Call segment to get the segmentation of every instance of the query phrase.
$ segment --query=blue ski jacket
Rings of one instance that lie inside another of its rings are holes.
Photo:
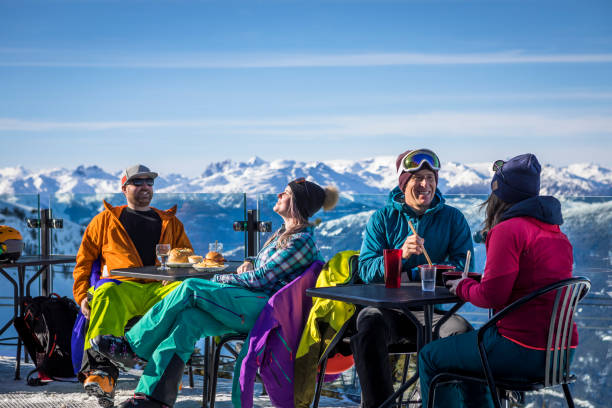
[[[400,249],[408,236],[413,234],[407,222],[412,221],[418,235],[424,239],[424,245],[433,263],[440,264],[451,264],[463,271],[467,250],[473,251],[473,245],[469,226],[463,214],[457,209],[446,204],[441,192],[436,189],[436,193],[429,209],[423,215],[417,215],[404,201],[404,193],[397,187],[390,192],[386,205],[372,215],[367,224],[360,252],[359,263],[359,274],[364,283],[384,283],[383,249]],[[421,254],[402,261],[402,271],[406,271],[410,280],[419,280],[418,266],[427,263],[425,256]],[[470,269],[474,271],[474,259],[472,255]]]

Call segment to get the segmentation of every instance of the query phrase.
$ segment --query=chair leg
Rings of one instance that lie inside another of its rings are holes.
[[[222,349],[223,344],[219,343],[215,349],[213,364],[211,374],[211,379],[212,381],[210,389],[210,408],[214,408],[216,396],[216,392],[217,380],[219,366],[220,360],[220,356]]]
[[[401,383],[404,384],[406,381],[406,379],[410,363],[410,354],[406,354],[405,357],[403,372],[402,379]],[[398,399],[399,407],[401,407],[402,406],[404,393],[401,393]]]
[[[435,390],[438,384],[438,382],[440,378],[439,376],[434,376],[431,381],[429,385],[428,395],[427,408],[434,408]]]
[[[489,387],[491,395],[492,400],[495,408],[502,408],[502,407],[498,390],[496,389],[498,388],[492,389]]]
[[[312,408],[317,408],[319,403],[321,393],[324,381],[325,374],[327,362],[328,360],[326,357],[321,364],[319,371],[319,373],[315,391],[315,394],[313,403]]]
[[[569,408],[574,408],[574,404],[570,389],[568,384],[562,384],[563,389],[566,400]]]
[[[188,368],[189,384],[190,388],[194,388],[194,382],[193,371],[192,360],[190,359],[188,363]]]
[[[211,345],[211,341],[210,337],[205,338],[204,354],[204,358],[203,365],[204,366],[203,373],[203,377],[202,408],[208,408],[210,400],[209,399],[210,370],[210,361]]]

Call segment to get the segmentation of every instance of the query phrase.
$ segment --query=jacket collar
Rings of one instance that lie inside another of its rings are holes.
[[[177,205],[175,205],[169,209],[164,211],[151,207],[160,217],[163,220],[169,219],[175,216],[177,209]],[[117,206],[113,206],[104,200],[103,201],[104,209],[110,212],[116,217],[118,218],[123,210],[128,205]]]
[[[547,224],[558,225],[563,225],[563,220],[560,202],[555,198],[551,196],[536,196],[518,202],[508,209],[501,217],[501,221],[516,217],[527,216],[532,217]]]

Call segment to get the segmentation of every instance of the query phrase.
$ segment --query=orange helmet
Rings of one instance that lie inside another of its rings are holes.
[[[23,247],[23,241],[22,236],[19,231],[11,227],[4,225],[0,225],[0,261],[11,260],[17,260],[21,254]]]

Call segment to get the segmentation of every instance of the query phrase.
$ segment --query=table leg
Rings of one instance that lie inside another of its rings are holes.
[[[442,325],[453,315],[466,303],[462,301],[455,303],[452,308],[445,312],[445,313],[442,318],[438,320],[438,322],[434,325],[433,332],[433,339],[438,339],[439,337],[439,332]]]
[[[426,344],[427,335],[426,332],[428,326],[431,338],[432,313],[430,311],[429,315],[425,310],[425,325],[422,324],[412,313],[409,307],[402,307],[403,312],[411,321],[415,325],[417,334],[417,352]],[[416,373],[411,377],[380,406],[380,408],[387,408],[395,405],[395,400],[399,399],[410,386],[417,381],[419,377],[418,372],[418,361],[417,359]]]
[[[432,335],[433,317],[434,305],[424,305],[424,334],[425,336],[423,345],[427,344],[432,341]]]
[[[14,315],[0,330],[0,334],[4,333],[18,317],[22,315],[23,289],[23,275],[25,272],[25,267],[19,266],[18,268],[18,276],[16,282],[4,269],[0,268],[0,272],[13,286],[14,295],[13,293],[14,302],[13,306],[14,310]],[[18,334],[16,338],[17,344],[16,363],[15,376],[15,380],[20,380],[20,367],[21,345],[21,340]]]
[[[417,350],[419,351],[427,344],[432,341],[432,337],[438,338],[440,326],[462,306],[465,302],[458,302],[448,311],[445,314],[436,325],[436,332],[434,337],[433,334],[433,321],[434,305],[427,305],[423,307],[424,315],[424,324],[421,323],[411,312],[410,308],[405,307],[401,309],[407,317],[409,317],[417,329]],[[418,360],[417,358],[416,373],[407,381],[401,385],[399,389],[380,406],[380,408],[384,408],[391,407],[396,399],[400,397],[418,378]]]
[[[17,317],[19,312],[18,307],[19,304],[18,299],[19,295],[17,282],[7,273],[4,269],[0,268],[0,272],[13,286],[14,295],[13,293],[14,309],[14,314],[12,318],[0,329],[0,335],[4,333],[12,324]]]
[[[43,266],[29,279],[26,286],[25,285],[26,291],[26,296],[30,296],[31,290],[30,292],[31,284],[44,272],[45,268],[44,266]],[[43,293],[46,291],[43,291],[41,295],[43,296],[47,296],[49,294]]]
[[[18,267],[19,291],[19,316],[22,317],[24,316],[24,288],[25,280],[26,268],[27,267],[23,266]],[[16,369],[15,367],[15,380],[20,380],[20,375],[21,353],[22,343],[21,338],[18,337],[17,342]]]

